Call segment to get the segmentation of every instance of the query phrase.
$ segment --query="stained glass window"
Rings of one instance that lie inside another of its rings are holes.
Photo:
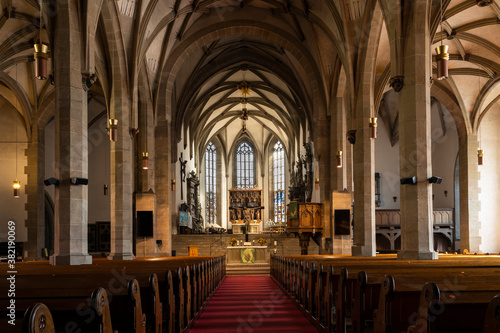
[[[236,183],[238,189],[246,189],[254,187],[254,152],[251,146],[246,142],[242,142],[239,146],[236,152],[236,169],[237,179]]]
[[[284,149],[282,144],[279,140],[275,145],[273,151],[273,182],[274,204],[274,221],[277,223],[286,223],[285,206],[285,172],[284,174],[285,166],[285,158]]]
[[[206,173],[206,222],[212,224],[216,223],[217,219],[217,195],[216,191],[217,179],[217,170],[216,166],[217,160],[216,148],[212,142],[207,145],[205,159]]]

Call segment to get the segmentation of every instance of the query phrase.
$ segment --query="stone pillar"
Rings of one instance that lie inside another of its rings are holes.
[[[345,106],[344,97],[338,97],[331,102],[335,104],[332,111],[330,132],[331,142],[330,167],[331,173],[331,187],[332,191],[341,191],[347,187],[347,175],[346,171],[348,163],[346,148],[346,127]],[[337,167],[337,151],[342,150],[342,161],[343,165],[341,169]]]
[[[53,50],[55,81],[55,157],[56,163],[55,176],[59,181],[59,185],[55,189],[54,254],[50,259],[51,265],[70,265],[91,264],[92,258],[88,254],[87,231],[88,215],[88,187],[84,185],[74,185],[69,180],[74,177],[88,178],[88,122],[87,95],[82,86],[81,61],[81,37],[77,24],[80,19],[76,2],[66,1],[58,3],[54,34],[54,45]]]
[[[155,130],[155,171],[155,177],[157,201],[157,230],[157,240],[162,240],[162,245],[158,247],[157,252],[158,256],[167,256],[171,255],[172,246],[171,241],[170,201],[171,191],[171,182],[172,178],[170,169],[171,165],[170,150],[171,145],[169,133],[170,125],[169,121],[165,120],[158,121]],[[179,183],[176,190],[180,190]]]
[[[479,219],[479,212],[481,208],[479,200],[479,174],[477,160],[477,150],[479,146],[476,135],[467,135],[466,138],[460,136],[459,149],[459,176],[460,182],[459,186],[460,194],[460,248],[462,251],[466,249],[470,252],[480,252],[481,238],[479,232],[481,228],[481,223]]]
[[[432,175],[431,142],[430,89],[431,71],[431,59],[428,15],[429,9],[427,0],[417,0],[413,5],[413,10],[409,9],[410,17],[407,26],[407,34],[405,42],[404,76],[404,86],[399,95],[400,157],[400,177],[405,178],[417,176],[417,185],[401,185],[401,250],[397,257],[401,259],[437,259],[437,254],[433,249],[433,224],[432,188],[427,179]]]
[[[43,259],[41,251],[45,246],[45,224],[44,205],[45,201],[44,192],[45,158],[44,133],[44,129],[39,129],[35,123],[32,135],[32,140],[28,145],[25,154],[27,157],[27,165],[25,169],[25,174],[27,174],[27,184],[25,188],[27,199],[26,209],[27,215],[26,225],[28,233],[28,242],[23,245],[27,253],[25,260],[32,260]]]
[[[108,257],[111,260],[130,260],[135,258],[133,254],[133,241],[134,237],[133,230],[133,152],[132,139],[130,133],[130,106],[125,87],[118,84],[120,86],[115,86],[112,99],[110,116],[118,120],[118,134],[117,141],[110,144],[110,159],[111,163],[110,167],[111,173],[110,185],[111,235],[111,251]]]
[[[317,175],[313,175],[312,183],[313,191],[315,187],[314,178],[319,178],[321,186],[320,187],[320,201],[323,205],[323,226],[322,241],[320,247],[320,254],[326,253],[325,244],[326,243],[325,238],[329,238],[331,234],[332,219],[331,208],[331,175],[330,171],[332,166],[330,159],[331,150],[330,134],[331,136],[329,122],[326,116],[326,112],[321,112],[321,115],[316,125],[316,135],[314,135],[315,151],[314,153],[317,159],[319,166]]]
[[[138,161],[137,165],[138,187],[137,191],[142,192],[148,192],[151,188],[154,192],[155,186],[155,162],[154,117],[151,103],[146,100],[140,103],[139,127],[140,129],[138,136],[138,148],[136,152]],[[148,170],[142,169],[143,152],[147,150],[148,156]],[[147,123],[147,129],[145,128]]]
[[[356,112],[355,126],[356,128],[356,142],[353,146],[353,152],[354,160],[353,164],[354,192],[354,226],[353,230],[354,242],[352,249],[352,256],[375,256],[376,252],[375,221],[375,204],[374,181],[375,166],[374,155],[374,141],[370,137],[369,129],[370,105],[363,105],[361,100],[363,96],[358,97],[358,106]]]

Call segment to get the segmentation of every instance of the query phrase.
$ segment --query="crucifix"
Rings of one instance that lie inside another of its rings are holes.
[[[186,165],[187,161],[183,161],[183,154],[181,151],[181,156],[179,159],[181,166],[180,173],[181,171],[181,200],[183,200],[183,182],[185,182],[186,176]]]

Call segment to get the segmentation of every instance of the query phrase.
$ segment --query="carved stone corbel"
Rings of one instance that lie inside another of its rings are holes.
[[[390,87],[394,89],[395,92],[400,92],[402,89],[404,85],[404,76],[395,76],[391,78],[390,77],[389,83]]]

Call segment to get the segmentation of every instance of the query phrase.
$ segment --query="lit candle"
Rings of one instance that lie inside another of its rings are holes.
[[[277,245],[277,241],[274,241],[274,245],[276,246]]]

